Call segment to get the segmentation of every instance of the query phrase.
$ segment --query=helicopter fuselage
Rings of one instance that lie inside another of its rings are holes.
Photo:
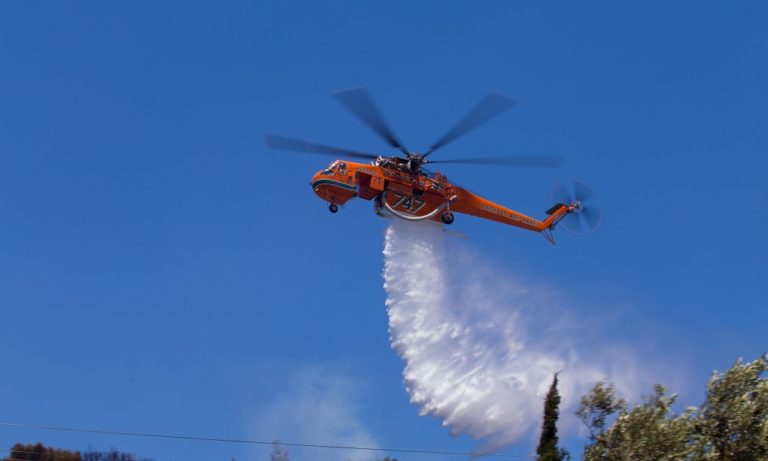
[[[391,158],[381,158],[371,164],[357,163],[344,160],[337,160],[315,174],[310,182],[312,189],[320,198],[329,203],[331,212],[355,197],[374,201],[374,208],[377,214],[415,221],[422,220],[440,221],[450,225],[454,219],[453,213],[463,213],[537,232],[549,230],[569,212],[569,205],[557,204],[546,212],[550,215],[542,221],[518,212],[484,198],[450,183],[445,175],[438,173],[427,174],[422,171],[412,171],[407,163]]]

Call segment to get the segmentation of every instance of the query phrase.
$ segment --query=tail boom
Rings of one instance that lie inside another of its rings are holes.
[[[537,232],[543,232],[549,230],[570,211],[569,205],[557,204],[547,211],[548,217],[542,221],[518,212],[483,198],[475,194],[460,188],[456,188],[456,197],[451,203],[450,207],[452,211],[471,215],[525,229]]]

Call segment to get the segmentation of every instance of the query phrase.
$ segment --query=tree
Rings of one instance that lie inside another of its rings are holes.
[[[16,443],[10,450],[9,459],[20,461],[154,461],[150,458],[145,458],[138,460],[131,454],[120,452],[114,449],[107,452],[89,451],[82,452],[48,447],[44,446],[42,443],[32,444],[26,444]]]
[[[272,461],[289,461],[289,455],[288,448],[281,444],[279,440],[273,441],[273,446],[270,459]]]
[[[85,451],[82,455],[82,461],[155,461],[151,458],[136,458],[133,454],[129,453],[121,452],[114,448],[111,448],[110,450],[102,452],[98,451]]]
[[[545,398],[543,420],[539,444],[537,448],[537,461],[561,461],[566,458],[569,458],[568,454],[563,448],[558,448],[557,421],[559,417],[559,405],[561,399],[557,390],[558,378],[558,374],[555,372],[551,386]]]
[[[675,415],[671,408],[676,399],[676,395],[667,396],[664,386],[656,385],[653,394],[644,398],[642,402],[630,409],[625,401],[616,397],[613,386],[600,382],[582,399],[577,414],[590,430],[590,442],[584,449],[584,461],[619,461],[667,461],[678,460],[701,461],[768,461],[768,357],[764,356],[749,363],[738,361],[725,373],[714,372],[708,381],[706,399],[700,410],[690,407],[680,415]]]
[[[660,385],[654,386],[654,393],[644,398],[642,403],[630,409],[624,400],[616,398],[613,386],[606,386],[601,382],[583,399],[577,415],[590,427],[590,440],[593,442],[585,447],[584,460],[618,461],[622,460],[645,461],[668,461],[684,459],[692,452],[690,442],[693,433],[695,408],[690,408],[681,415],[671,414],[671,407],[676,399],[676,395],[666,396],[666,389]],[[607,418],[617,414],[612,424],[606,428]]]
[[[579,408],[576,414],[588,428],[590,433],[589,439],[592,443],[592,448],[602,450],[605,436],[607,418],[618,411],[626,409],[626,401],[622,399],[617,399],[615,395],[615,390],[612,384],[606,385],[604,381],[599,381],[589,393],[582,397]]]
[[[696,459],[705,460],[768,460],[768,380],[765,375],[768,370],[768,354],[744,365],[739,359],[726,373],[714,372],[708,382],[705,402],[699,412],[696,425],[695,446]]]
[[[81,456],[80,452],[45,447],[42,443],[32,444],[26,444],[16,443],[10,450],[9,458],[16,460],[41,461],[81,461]]]

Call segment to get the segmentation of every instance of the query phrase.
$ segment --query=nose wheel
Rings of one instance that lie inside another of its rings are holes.
[[[339,209],[338,205],[331,203],[328,208],[331,213],[337,213]]]
[[[441,220],[444,224],[449,225],[453,223],[455,219],[453,213],[449,211],[445,211],[441,216]]]

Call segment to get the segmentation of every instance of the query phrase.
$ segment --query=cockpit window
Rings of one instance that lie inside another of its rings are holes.
[[[341,175],[345,175],[346,173],[347,166],[345,162],[340,162],[339,165],[339,174]]]
[[[338,162],[339,161],[333,161],[326,169],[322,170],[321,174],[326,175],[330,175],[334,173],[336,169]]]

